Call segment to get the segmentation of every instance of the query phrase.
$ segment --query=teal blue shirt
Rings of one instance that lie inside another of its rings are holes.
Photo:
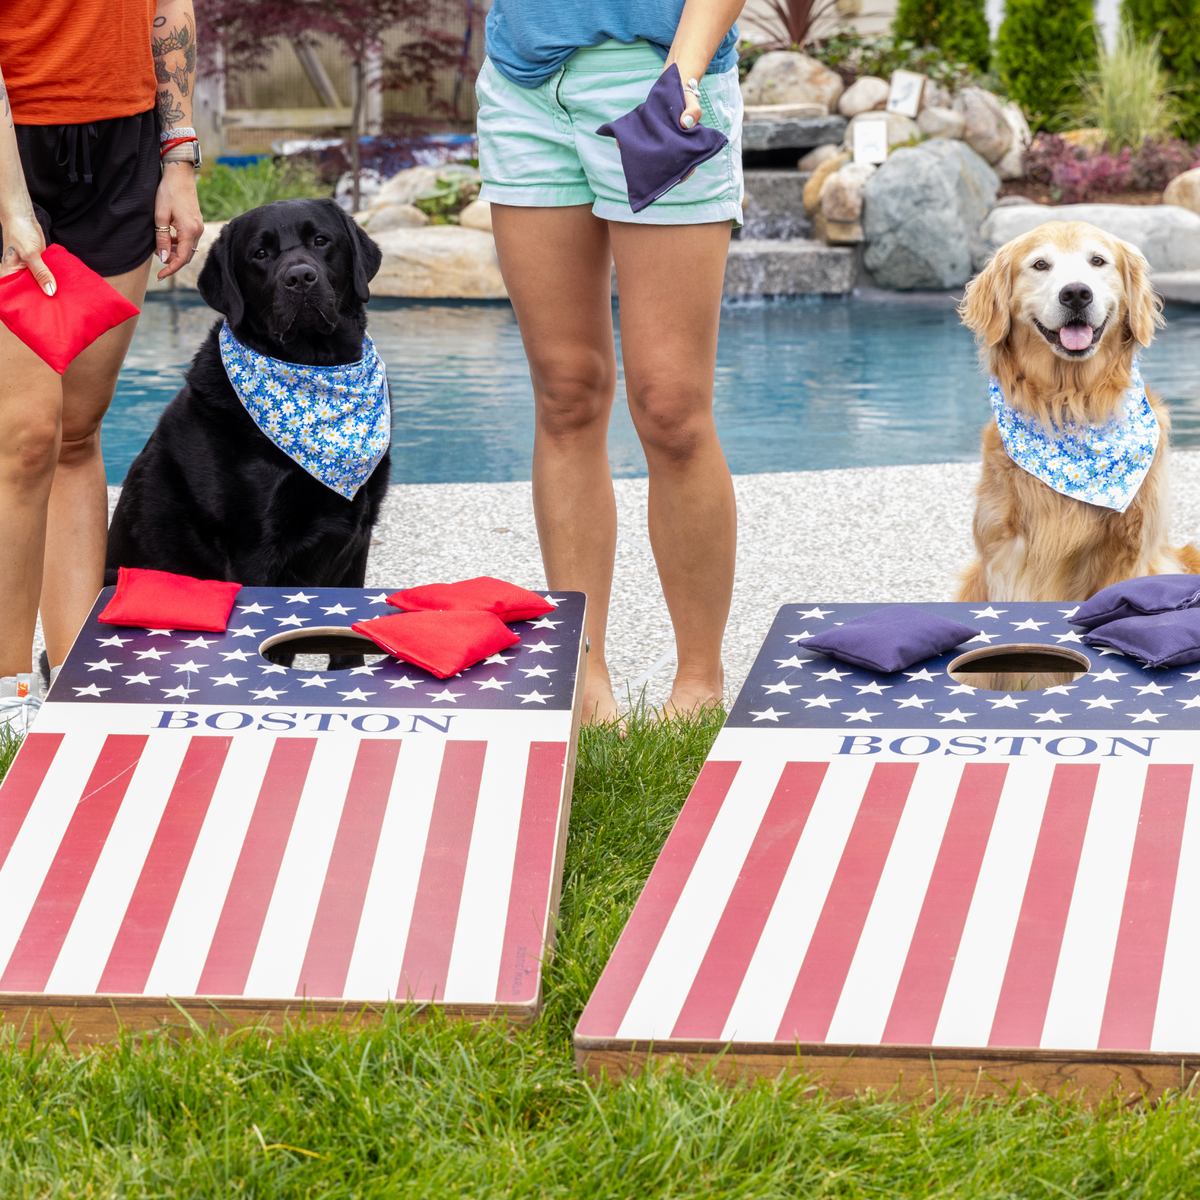
[[[533,88],[545,82],[579,49],[612,40],[628,44],[644,38],[665,61],[683,10],[684,0],[493,0],[485,25],[487,54],[499,72],[518,87]],[[731,69],[737,62],[737,24],[724,37],[707,69],[709,74]]]

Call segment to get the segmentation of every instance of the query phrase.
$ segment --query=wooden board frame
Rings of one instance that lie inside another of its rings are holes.
[[[919,605],[980,631],[972,642],[891,675],[806,652],[806,640],[881,605],[783,606],[574,1033],[577,1069],[612,1079],[673,1065],[731,1081],[800,1074],[835,1098],[867,1093],[927,1101],[943,1096],[1008,1096],[1033,1092],[1068,1093],[1090,1104],[1158,1099],[1190,1088],[1200,1067],[1200,1008],[1192,1003],[1191,947],[1200,919],[1200,664],[1160,671],[1081,641],[1070,604]],[[953,666],[1014,652],[1039,659],[1020,691],[1003,673],[966,685]],[[1068,657],[1064,679],[1039,660],[1047,654]]]
[[[472,1021],[496,1021],[515,1026],[527,1026],[539,1016],[542,1002],[542,958],[536,958],[530,970],[537,984],[532,997],[523,1003],[484,1003],[444,1002],[436,998],[382,1001],[284,996],[165,995],[0,991],[0,1025],[13,1032],[19,1045],[55,1040],[74,1051],[108,1042],[125,1032],[148,1033],[163,1031],[185,1035],[205,1030],[225,1034],[237,1031],[282,1031],[290,1025],[335,1023],[344,1027],[377,1024],[390,1012],[413,1014],[419,1018],[433,1010]],[[581,632],[572,664],[574,671],[573,692],[549,882],[549,898],[542,948],[543,958],[553,955],[582,713],[587,646],[586,636]],[[85,636],[95,632],[95,615],[112,593],[105,589],[67,662],[90,656]],[[582,630],[586,630],[586,598],[575,594],[576,620]],[[60,693],[76,681],[65,667],[58,686]],[[337,602],[349,602],[332,594],[351,589],[319,589]],[[268,650],[277,637],[253,643]],[[264,599],[242,592],[239,601]],[[0,821],[3,817],[4,794],[0,784]],[[75,706],[61,702],[55,706],[59,711]],[[429,680],[439,688],[443,681]]]

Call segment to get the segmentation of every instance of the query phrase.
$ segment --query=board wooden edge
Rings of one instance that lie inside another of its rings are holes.
[[[709,1070],[716,1079],[731,1084],[802,1075],[832,1098],[842,1099],[865,1095],[931,1102],[943,1097],[1009,1097],[1037,1093],[1072,1097],[1092,1106],[1116,1096],[1123,1103],[1160,1100],[1166,1093],[1186,1090],[1200,1073],[1200,1054],[1099,1051],[1022,1050],[1006,1048],[834,1045],[830,1044],[732,1043],[715,1050],[711,1042],[649,1042],[575,1037],[576,1069],[592,1078],[614,1081],[673,1066],[692,1074]]]
[[[275,1000],[239,997],[151,997],[136,995],[72,995],[0,993],[0,1028],[11,1028],[17,1046],[56,1042],[74,1051],[114,1041],[123,1033],[228,1034],[240,1032],[281,1033],[289,1027],[335,1025],[345,1028],[378,1026],[392,1013],[423,1021],[434,1011],[473,1022],[498,1022],[513,1026],[532,1026],[540,1012],[540,994],[527,1004],[497,1004],[383,1003],[295,997]]]

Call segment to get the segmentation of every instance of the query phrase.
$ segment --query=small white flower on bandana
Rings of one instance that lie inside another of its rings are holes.
[[[362,359],[355,363],[329,368],[286,363],[257,353],[238,343],[226,323],[219,333],[221,358],[232,386],[255,423],[277,447],[317,480],[351,501],[381,460],[390,442],[391,411],[385,369],[370,337],[364,334]]]
[[[1104,426],[1077,426],[1070,423],[1051,434],[1036,420],[1009,405],[996,378],[990,380],[989,400],[1007,454],[1021,467],[1059,493],[1087,503],[1126,512],[1150,468],[1159,439],[1159,425],[1148,401],[1136,358],[1131,365],[1131,384],[1125,396],[1123,413]]]

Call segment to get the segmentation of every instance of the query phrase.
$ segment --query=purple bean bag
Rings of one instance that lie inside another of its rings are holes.
[[[643,103],[619,118],[598,128],[596,134],[617,139],[632,212],[640,212],[677,185],[701,164],[718,154],[729,141],[723,134],[700,123],[685,131],[679,123],[685,109],[685,98],[678,69],[673,63],[661,74]]]
[[[1072,623],[1090,629],[1124,618],[1151,614],[1192,607],[1200,603],[1200,576],[1188,574],[1170,574],[1146,576],[1122,581],[1103,589],[1081,605],[1070,619]]]
[[[894,673],[922,660],[943,654],[978,634],[976,629],[909,605],[891,605],[860,616],[804,641],[803,651],[814,650],[860,667],[882,673]]]

